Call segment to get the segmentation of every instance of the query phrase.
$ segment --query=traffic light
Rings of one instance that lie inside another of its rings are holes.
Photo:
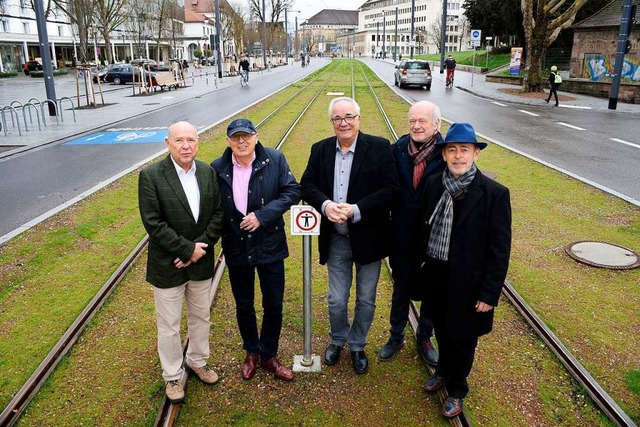
[[[630,9],[630,13],[629,14],[627,23],[626,34],[627,38],[625,48],[625,54],[629,53],[631,49],[631,42],[629,38],[633,29],[636,19],[637,5],[633,4]]]

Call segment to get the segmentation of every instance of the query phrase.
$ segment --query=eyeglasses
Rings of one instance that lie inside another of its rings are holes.
[[[359,115],[346,115],[345,117],[335,116],[337,117],[332,117],[331,120],[334,125],[338,125],[342,123],[343,119],[347,124],[352,124]]]
[[[229,135],[229,139],[234,142],[240,142],[240,140],[248,141],[252,140],[250,139],[256,134],[234,134],[230,136]]]

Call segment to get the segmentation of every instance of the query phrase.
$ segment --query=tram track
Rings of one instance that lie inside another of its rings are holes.
[[[503,287],[503,294],[507,299],[534,331],[537,336],[547,345],[572,377],[577,382],[584,388],[599,409],[617,426],[630,427],[637,426],[634,422],[567,348],[518,293],[507,279]],[[399,137],[395,130],[366,75],[359,64],[368,86],[389,131],[396,141]],[[414,301],[411,301],[409,319],[414,335],[417,330],[419,311]],[[452,425],[467,426],[473,425],[463,411],[460,416],[453,418]],[[446,397],[446,393],[441,391],[440,396],[442,402]],[[392,270],[387,258],[386,264],[390,275]],[[429,366],[429,370],[432,375],[435,370]]]
[[[42,386],[57,364],[72,348],[86,325],[97,312],[146,247],[148,237],[144,237],[105,284],[101,290],[64,335],[13,399],[0,415],[0,427],[9,426],[14,424],[29,402]],[[571,374],[585,389],[597,405],[617,426],[636,426],[633,422],[575,359],[526,303],[513,289],[510,283],[506,282],[504,289],[505,295],[541,338],[552,350]],[[159,412],[155,425],[173,425],[177,419],[180,405],[168,405],[165,416]],[[330,75],[326,82],[286,131],[276,148],[280,148],[306,111],[313,103],[331,79]],[[221,252],[215,267],[214,274],[215,283],[212,288],[211,301],[215,298],[220,280],[224,271],[224,257]],[[373,88],[361,68],[368,86],[393,137],[398,138]],[[413,302],[410,309],[409,321],[414,333],[417,326],[418,310]],[[464,414],[451,420],[453,425],[467,426],[471,424]],[[281,105],[277,111],[310,86],[313,80]],[[352,97],[356,96],[355,78],[352,69]],[[258,128],[275,115],[275,110],[259,123]],[[565,365],[564,357],[568,359]]]

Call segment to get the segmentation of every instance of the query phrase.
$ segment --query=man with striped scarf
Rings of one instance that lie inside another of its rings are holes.
[[[427,312],[432,320],[439,348],[439,360],[434,375],[429,378],[422,388],[433,392],[446,385],[448,396],[443,404],[442,412],[445,417],[454,417],[462,411],[463,399],[469,391],[467,379],[472,367],[478,337],[492,331],[494,309],[497,305],[508,269],[511,241],[511,212],[509,189],[483,175],[474,163],[487,143],[478,141],[472,126],[465,123],[455,123],[450,128],[443,142],[437,142],[435,147],[440,149],[448,167],[443,173],[431,176],[418,198],[416,219],[422,223],[417,250],[422,260],[420,273],[424,293],[423,304],[427,304]]]

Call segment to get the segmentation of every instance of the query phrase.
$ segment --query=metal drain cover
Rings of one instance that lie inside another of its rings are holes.
[[[565,248],[567,254],[576,260],[585,264],[597,267],[613,269],[632,269],[640,266],[640,257],[636,252],[624,247],[604,242],[586,241],[582,241],[569,244]]]

